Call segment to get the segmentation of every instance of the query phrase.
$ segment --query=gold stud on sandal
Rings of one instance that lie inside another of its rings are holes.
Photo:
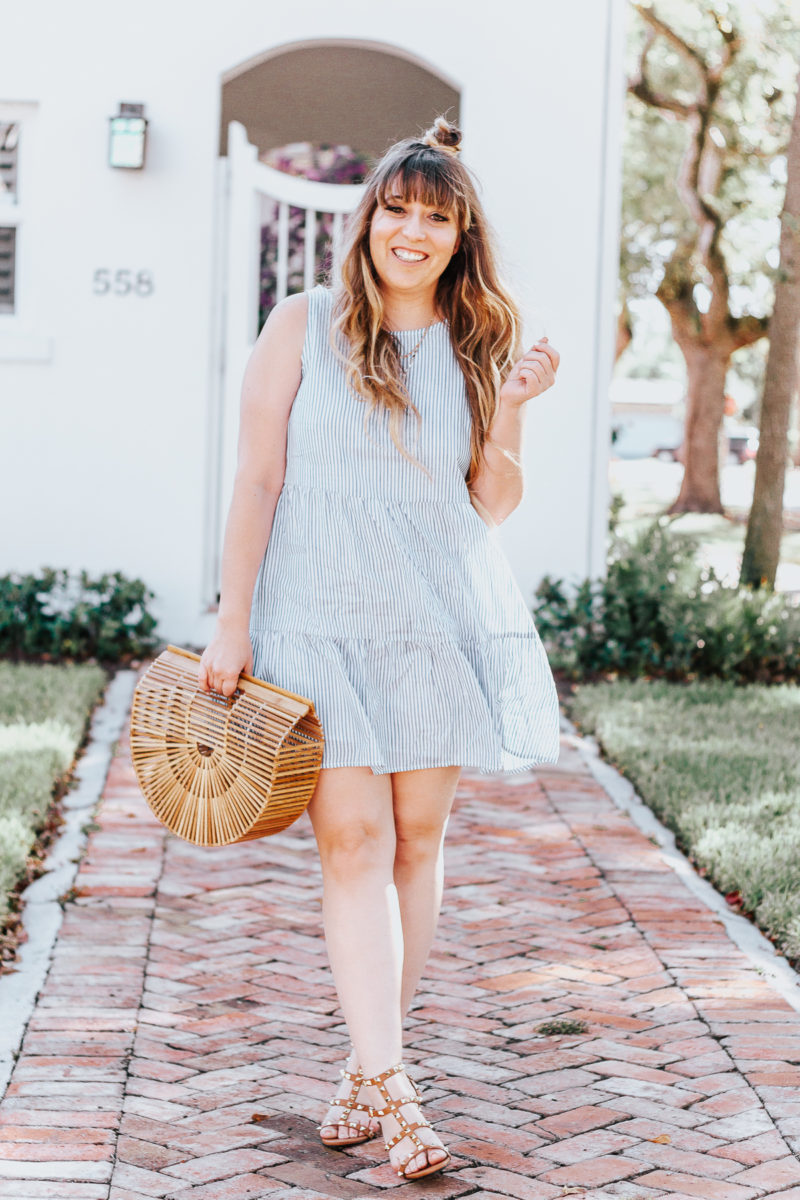
[[[444,1146],[423,1143],[417,1135],[416,1130],[423,1128],[432,1128],[426,1119],[410,1123],[400,1109],[407,1104],[419,1104],[421,1099],[413,1085],[412,1095],[395,1098],[390,1096],[384,1082],[391,1076],[405,1071],[405,1065],[401,1062],[374,1077],[362,1077],[362,1085],[375,1087],[381,1096],[382,1105],[380,1109],[372,1108],[372,1115],[379,1118],[391,1115],[401,1128],[388,1142],[384,1142],[385,1149],[389,1151],[405,1138],[409,1138],[416,1148],[399,1163],[398,1176],[407,1180],[415,1180],[442,1170],[451,1162],[451,1156]],[[408,1163],[420,1154],[432,1150],[444,1151],[445,1156],[440,1162],[430,1163],[420,1170],[409,1172],[405,1170]]]
[[[350,1080],[353,1086],[347,1099],[332,1097],[330,1105],[342,1108],[344,1113],[337,1119],[317,1126],[322,1143],[327,1147],[336,1148],[360,1144],[377,1136],[377,1131],[362,1123],[347,1120],[351,1113],[356,1111],[365,1112],[372,1118],[373,1112],[372,1107],[358,1102],[357,1097],[364,1082],[360,1067],[355,1074],[345,1069],[340,1070],[341,1077]],[[320,1131],[328,1126],[342,1126],[359,1132],[347,1137],[323,1137]]]

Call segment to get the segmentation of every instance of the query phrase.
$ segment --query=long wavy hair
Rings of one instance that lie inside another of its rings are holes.
[[[407,410],[414,413],[419,429],[420,415],[406,391],[396,338],[384,327],[384,308],[379,279],[371,259],[369,247],[370,223],[378,205],[385,205],[389,195],[412,199],[452,216],[458,228],[458,247],[438,281],[436,299],[437,312],[447,321],[453,350],[464,376],[472,421],[470,466],[466,478],[469,487],[482,465],[487,434],[496,412],[500,388],[520,353],[521,322],[518,308],[499,278],[496,247],[471,175],[458,158],[461,135],[457,127],[440,117],[421,139],[405,139],[391,147],[368,176],[363,197],[348,221],[334,306],[331,345],[344,364],[348,386],[369,405],[365,413],[365,428],[369,416],[379,404],[390,412],[390,435],[401,454],[421,467],[403,445],[399,432]]]

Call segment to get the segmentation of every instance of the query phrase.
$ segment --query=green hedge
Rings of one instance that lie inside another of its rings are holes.
[[[623,680],[578,684],[566,702],[569,714],[583,732],[594,734],[608,759],[631,781],[646,804],[676,833],[679,845],[722,893],[741,906],[794,962],[800,962],[800,738],[800,688],[795,684],[738,686],[734,681],[704,680],[687,685],[660,680]]]
[[[672,531],[670,518],[661,517],[629,540],[612,527],[605,579],[585,579],[577,588],[546,576],[537,588],[534,617],[553,664],[574,680],[612,674],[628,677],[659,676],[674,680],[708,677],[745,681],[779,682],[800,680],[800,607],[780,593],[725,586],[712,568],[701,567],[697,561],[698,539]]]
[[[28,856],[48,820],[54,790],[68,772],[84,735],[89,715],[100,697],[107,680],[106,672],[97,664],[61,665],[0,662],[0,928],[9,913],[8,896],[23,874]]]
[[[141,580],[128,578],[119,572],[92,577],[85,571],[76,574],[47,568],[36,574],[11,574],[0,577],[0,657],[14,660],[29,659],[52,661],[68,660],[78,662],[92,659],[107,663],[117,663],[144,656],[156,646],[156,621],[147,608],[154,596]]]

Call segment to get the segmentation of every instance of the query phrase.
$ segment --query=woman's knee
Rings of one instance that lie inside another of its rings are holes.
[[[440,852],[461,768],[455,768],[398,773],[393,780],[394,823],[396,840],[396,858],[412,861],[436,857]]]
[[[360,876],[370,872],[391,870],[395,847],[391,786],[388,777],[376,777],[366,768],[340,768],[321,772],[318,787],[308,809],[325,874]]]
[[[389,869],[394,858],[395,839],[391,830],[380,823],[367,820],[352,820],[347,823],[321,832],[317,839],[324,874],[348,877],[356,877]]]
[[[447,823],[447,817],[437,819],[419,815],[409,818],[395,818],[395,858],[399,861],[417,862],[437,857],[441,850]]]

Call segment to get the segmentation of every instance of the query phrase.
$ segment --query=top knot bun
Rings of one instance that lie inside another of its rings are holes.
[[[453,155],[458,155],[460,151],[461,131],[456,125],[449,122],[443,117],[438,116],[431,127],[426,131],[421,140],[424,145],[443,150]]]

